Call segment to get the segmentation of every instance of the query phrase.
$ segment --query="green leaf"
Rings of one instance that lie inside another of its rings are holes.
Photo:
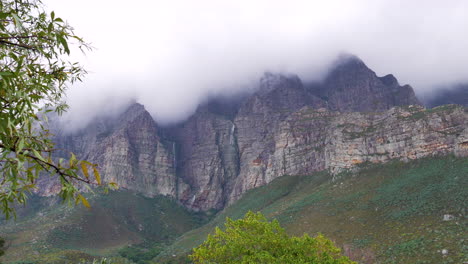
[[[70,168],[74,167],[76,160],[76,156],[72,153],[71,152],[71,157],[69,161]]]
[[[62,45],[64,49],[67,54],[70,54],[70,52],[67,41],[66,40],[62,35],[56,35],[56,38],[58,42]]]
[[[89,208],[91,207],[89,203],[85,197],[80,194],[77,195],[77,196],[82,203],[85,207]]]
[[[112,190],[117,190],[119,187],[117,183],[113,182],[109,182],[108,185]]]
[[[96,167],[93,167],[93,170],[95,178],[99,186],[100,184],[101,186],[101,178],[99,173]]]
[[[85,163],[86,162],[81,162],[81,168],[83,172],[83,173],[88,180],[89,177],[88,169],[87,167]]]
[[[24,146],[24,138],[21,138],[18,143],[17,150],[17,152],[21,152]]]
[[[14,13],[10,14],[12,15],[14,22],[15,26],[19,28],[23,28],[21,20],[18,16],[18,15]]]
[[[0,11],[0,19],[4,20],[5,19],[11,14],[9,13],[7,13]]]
[[[33,149],[32,150],[33,152],[35,157],[41,160],[42,161],[46,162],[44,158],[42,156],[37,150]]]

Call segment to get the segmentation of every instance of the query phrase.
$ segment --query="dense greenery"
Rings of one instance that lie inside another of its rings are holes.
[[[47,112],[51,111],[60,114],[68,107],[62,100],[68,84],[81,80],[86,72],[78,63],[67,60],[73,47],[78,47],[83,50],[90,47],[82,39],[74,34],[73,28],[52,12],[46,14],[41,0],[1,0],[0,5],[0,176],[0,207],[7,218],[14,213],[14,203],[25,204],[27,193],[36,188],[36,181],[42,171],[57,176],[62,186],[60,196],[65,199],[73,199],[89,207],[88,201],[77,191],[77,183],[102,183],[95,164],[78,160],[72,153],[68,161],[61,159],[56,160],[52,158],[53,146],[47,128]],[[93,171],[94,177],[91,179],[89,171]]]
[[[291,237],[287,235],[284,229],[280,227],[279,222],[275,220],[269,222],[260,212],[256,213],[249,211],[243,219],[233,220],[227,217],[224,231],[217,227],[215,233],[208,236],[207,240],[201,245],[193,250],[193,254],[189,257],[196,263],[226,263],[268,263],[272,264],[305,263],[338,264],[354,263],[346,257],[340,255],[340,250],[333,245],[333,243],[322,235],[313,238],[305,234],[301,237]]]
[[[153,245],[152,247],[148,249],[149,248],[134,246],[129,246],[119,250],[119,255],[127,259],[128,259],[137,264],[144,264],[151,263],[150,261],[157,256],[158,256],[161,251],[162,251],[163,247],[159,245]]]

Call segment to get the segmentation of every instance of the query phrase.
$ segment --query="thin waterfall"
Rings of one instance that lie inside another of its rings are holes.
[[[174,141],[172,145],[173,159],[173,164],[175,170],[177,164],[176,163],[176,154],[175,143]]]
[[[234,145],[234,138],[235,124],[233,123],[231,128],[230,139],[230,145]]]

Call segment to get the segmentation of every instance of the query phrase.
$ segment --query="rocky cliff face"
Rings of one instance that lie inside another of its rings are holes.
[[[370,114],[362,113],[351,113],[339,114],[335,112],[321,111],[306,107],[290,116],[281,126],[280,131],[276,135],[276,145],[269,173],[274,177],[279,174],[306,174],[319,170],[328,169],[335,173],[352,168],[356,165],[366,162],[377,163],[388,161],[392,159],[409,160],[434,155],[442,155],[452,153],[461,156],[467,156],[466,140],[468,135],[467,122],[467,113],[462,107],[451,105],[429,111],[419,106],[395,107],[386,112]]]
[[[66,157],[72,152],[82,159],[99,164],[99,169],[105,182],[115,182],[122,188],[138,191],[150,196],[161,194],[175,197],[179,183],[176,176],[174,143],[162,140],[159,136],[157,124],[141,104],[134,104],[118,117],[109,119],[99,119],[83,130],[71,134],[64,131],[58,126],[52,127],[52,132],[55,136],[56,147],[58,151],[55,155]],[[40,183],[45,188],[40,188],[44,195],[54,194],[59,186],[56,182],[42,179]]]
[[[323,83],[313,88],[313,92],[326,100],[328,108],[333,111],[350,112],[363,112],[382,111],[387,110],[395,106],[414,105],[420,105],[419,99],[417,99],[411,86],[408,85],[400,86],[396,78],[390,74],[383,77],[377,77],[375,73],[371,70],[358,58],[354,56],[346,56],[341,58],[336,62],[336,66],[331,70]]]
[[[468,156],[468,118],[466,109],[459,106],[447,106],[426,110],[420,106],[410,86],[400,86],[393,76],[378,77],[359,59],[353,57],[336,65],[323,82],[311,86],[303,84],[298,76],[267,73],[261,80],[257,91],[242,101],[227,105],[208,103],[198,109],[196,113],[182,124],[168,128],[160,128],[141,105],[135,104],[117,118],[96,121],[80,133],[67,134],[55,129],[57,148],[72,151],[83,158],[99,164],[105,181],[116,181],[120,186],[151,196],[161,194],[173,197],[189,208],[195,210],[221,209],[238,198],[248,190],[265,184],[282,175],[308,174],[321,170],[328,169],[335,173],[366,162],[385,162],[391,159],[407,160],[432,155],[452,153],[459,156]],[[43,181],[48,191],[44,194],[52,193],[58,185]]]
[[[229,201],[233,201],[239,198],[245,191],[265,184],[282,175],[303,175],[327,169],[335,174],[346,169],[353,169],[356,165],[366,162],[378,163],[388,161],[392,159],[409,160],[432,155],[443,155],[451,153],[460,156],[468,156],[468,115],[465,109],[459,106],[452,105],[432,110],[426,110],[420,106],[404,107],[396,107],[382,113],[346,113],[332,112],[325,109],[315,109],[307,106],[291,114],[285,121],[281,122],[272,134],[270,141],[273,145],[251,145],[240,151],[241,159],[241,170],[239,175],[235,180],[235,189],[231,192]],[[258,157],[250,153],[262,153]]]
[[[174,128],[167,132],[177,143],[178,148],[177,163],[177,173],[186,186],[179,194],[178,199],[187,207],[199,210],[205,210],[213,208],[220,209],[224,207],[226,199],[226,192],[224,191],[232,180],[238,173],[238,167],[239,163],[238,158],[237,143],[234,137],[235,129],[234,123],[223,116],[214,114],[207,111],[200,110],[183,124]]]

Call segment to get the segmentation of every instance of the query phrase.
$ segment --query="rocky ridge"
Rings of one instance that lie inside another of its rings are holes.
[[[385,162],[391,159],[409,160],[432,155],[454,154],[463,157],[468,156],[468,118],[466,109],[453,105],[427,110],[421,106],[410,86],[400,86],[394,76],[377,77],[359,58],[351,57],[336,64],[322,84],[305,85],[297,76],[267,73],[261,80],[258,91],[228,111],[201,106],[194,115],[181,124],[168,128],[159,127],[142,105],[135,104],[117,118],[98,120],[82,131],[71,134],[64,133],[58,128],[54,131],[57,148],[73,152],[83,158],[99,164],[104,181],[115,181],[122,187],[139,192],[147,196],[166,195],[174,198],[187,207],[193,210],[221,209],[241,197],[247,190],[264,185],[276,178],[285,175],[309,174],[316,171],[328,169],[335,174],[366,162]],[[55,193],[58,185],[43,179],[43,196]]]

